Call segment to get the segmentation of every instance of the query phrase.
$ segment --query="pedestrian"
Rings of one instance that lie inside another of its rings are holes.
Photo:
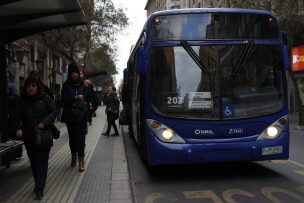
[[[132,106],[131,102],[132,102],[131,96],[131,92],[132,92],[127,84],[124,84],[121,91],[121,102],[122,100],[123,110],[125,111],[128,125],[129,135],[131,137],[133,137],[132,118],[132,112],[131,110]]]
[[[57,111],[52,99],[44,92],[40,82],[32,77],[26,79],[24,85],[24,91],[21,97],[20,103],[20,107],[18,110],[18,121],[17,125],[16,136],[23,139],[24,143],[31,165],[31,167],[35,183],[34,191],[38,199],[42,199],[46,182],[48,169],[48,162],[51,146],[41,148],[37,145],[37,141],[36,132],[35,128],[46,130],[51,130],[51,127],[54,123],[56,117]],[[52,139],[51,144],[52,146]]]
[[[85,136],[87,132],[87,124],[88,104],[89,100],[88,95],[88,87],[85,86],[83,81],[80,77],[79,69],[75,63],[70,63],[68,69],[68,75],[67,79],[63,85],[61,92],[61,99],[63,106],[61,121],[66,123],[67,128],[69,137],[69,143],[71,154],[71,168],[76,166],[77,155],[78,156],[79,166],[79,172],[84,172],[85,141]]]
[[[114,134],[110,135],[113,136],[117,136],[119,135],[118,130],[116,125],[115,120],[117,120],[119,116],[119,99],[117,98],[116,89],[114,85],[110,85],[108,89],[108,93],[105,100],[106,109],[107,121],[108,122],[107,129],[105,133],[102,133],[102,135],[109,136],[110,134],[111,126],[113,126],[114,130]]]
[[[92,83],[88,78],[87,80],[86,74],[84,68],[81,68],[79,69],[80,73],[80,78],[84,81],[84,85],[89,88],[88,93],[89,101],[88,106],[89,110],[88,115],[88,121],[89,125],[92,125],[92,118],[93,112],[94,114],[98,107],[98,102],[97,95],[94,89],[94,87]]]
[[[32,78],[34,78],[40,82],[44,92],[48,94],[53,100],[54,98],[54,96],[52,92],[49,87],[42,82],[40,76],[39,72],[37,70],[33,70],[29,73],[28,78],[34,77]]]

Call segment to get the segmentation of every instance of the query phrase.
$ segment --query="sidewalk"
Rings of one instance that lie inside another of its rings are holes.
[[[106,123],[104,111],[104,107],[99,107],[96,113],[98,116],[93,118],[93,122],[88,131],[86,142],[85,171],[82,173],[78,173],[78,165],[75,169],[70,167],[70,155],[67,131],[65,125],[61,123],[55,123],[61,129],[61,136],[59,140],[56,140],[50,154],[48,177],[44,196],[41,202],[86,202],[125,203],[132,203],[132,197],[129,179],[128,168],[122,135],[109,138],[101,135]],[[13,166],[7,170],[0,168],[0,175],[1,183],[8,185],[4,188],[0,188],[0,202],[14,203],[17,202],[37,202],[33,193],[34,183],[30,170],[29,162],[25,151],[24,150],[22,159],[13,164]]]
[[[302,131],[303,133],[304,129],[304,126],[300,126],[298,120],[298,114],[294,113],[296,114],[289,114],[289,118],[290,130],[293,131]]]

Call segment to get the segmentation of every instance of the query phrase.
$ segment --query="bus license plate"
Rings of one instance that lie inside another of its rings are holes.
[[[283,146],[276,146],[272,147],[266,147],[262,148],[262,155],[265,155],[278,154],[283,152]]]

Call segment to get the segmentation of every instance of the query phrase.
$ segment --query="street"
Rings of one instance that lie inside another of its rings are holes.
[[[133,188],[135,202],[153,203],[168,202],[213,202],[218,203],[227,202],[231,203],[242,202],[276,202],[304,202],[304,160],[303,153],[304,133],[299,131],[291,131],[290,148],[290,159],[287,161],[283,160],[258,162],[231,163],[217,163],[196,165],[168,166],[149,168],[142,162],[137,152],[134,142],[129,138],[127,128],[124,126],[124,135],[126,151],[129,167],[131,183]]]

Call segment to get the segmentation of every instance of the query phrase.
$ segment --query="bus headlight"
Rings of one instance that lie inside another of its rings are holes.
[[[273,138],[277,137],[279,131],[277,127],[273,126],[269,126],[271,127],[268,127],[266,131],[269,137]]]
[[[147,119],[146,121],[148,125],[153,132],[155,136],[159,139],[164,142],[171,143],[185,143],[185,141],[175,132],[171,129],[165,125],[157,121],[151,119]]]
[[[174,134],[171,130],[167,129],[163,129],[162,131],[161,129],[161,134],[163,138],[164,139],[168,141],[169,141],[173,138]]]
[[[288,118],[289,117],[285,116],[279,119],[264,130],[260,135],[257,140],[273,139],[279,137],[283,132],[284,128],[288,123]]]

